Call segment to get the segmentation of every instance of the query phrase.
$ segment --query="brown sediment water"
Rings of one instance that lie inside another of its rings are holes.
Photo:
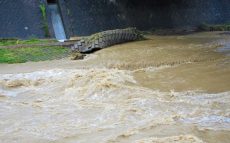
[[[228,143],[230,139],[230,58],[226,49],[230,42],[230,36],[215,32],[210,33],[198,33],[181,36],[149,36],[149,40],[128,43],[115,46],[87,55],[84,60],[74,61],[67,59],[33,63],[0,65],[0,142],[5,143],[17,142],[24,143],[30,142],[37,143],[52,142],[63,143],[113,143],[117,142],[124,143],[169,143],[173,142],[190,143],[201,143],[205,142],[212,143]]]

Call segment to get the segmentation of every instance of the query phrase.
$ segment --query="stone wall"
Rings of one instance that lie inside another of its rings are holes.
[[[230,11],[228,7],[230,6],[230,0],[96,0],[67,0],[66,3],[69,10],[72,21],[74,34],[77,35],[86,35],[100,31],[117,28],[121,28],[129,26],[134,26],[142,30],[147,30],[153,28],[169,28],[185,26],[194,26],[199,25],[203,23],[224,23],[230,21]]]
[[[215,24],[216,23],[225,23],[230,22],[230,0],[56,0],[59,4],[67,37],[82,35],[87,35],[98,32],[111,29],[130,27],[136,27],[141,30],[145,30],[157,28],[169,28],[191,26],[196,26],[205,23]],[[0,0],[0,38],[5,37],[15,37],[26,38],[33,37],[44,38],[44,31],[42,28],[42,18],[39,6],[40,2],[46,3],[46,0]],[[49,11],[47,11],[48,20],[51,37],[54,37]]]
[[[44,36],[44,32],[42,28],[41,13],[39,7],[39,0],[0,0],[0,38],[13,38],[11,37],[18,38],[27,38],[34,37],[43,38]]]
[[[71,21],[73,29],[72,29],[74,34],[79,35],[86,35],[97,32],[109,29],[119,28],[121,27],[125,27],[125,21],[119,17],[120,12],[118,8],[118,7],[108,0],[67,0],[66,3]]]

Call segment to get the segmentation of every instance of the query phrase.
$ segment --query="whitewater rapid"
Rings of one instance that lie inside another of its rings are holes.
[[[136,42],[112,47],[87,56],[85,60],[79,61],[70,61],[67,59],[43,62],[8,65],[0,65],[0,143],[25,143],[29,142],[38,143],[113,143],[117,142],[122,143],[169,143],[173,142],[190,143],[201,143],[205,142],[212,143],[228,143],[230,139],[230,71],[229,56],[217,52],[216,47],[213,43],[213,39],[217,39],[217,43],[227,39],[214,34],[205,33],[187,36],[171,37],[161,37],[153,36],[151,40]],[[129,49],[130,53],[124,53]]]

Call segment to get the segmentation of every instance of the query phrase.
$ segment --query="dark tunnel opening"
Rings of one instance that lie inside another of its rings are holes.
[[[49,4],[53,4],[58,2],[55,0],[47,0],[48,5]]]
[[[170,28],[184,26],[198,25],[202,23],[206,23],[215,24],[229,22],[230,15],[227,4],[228,5],[230,4],[230,0],[207,0],[209,1],[201,0],[196,0],[192,1],[184,0],[141,0],[143,1],[135,0],[116,0],[121,9],[122,13],[125,13],[126,17],[130,17],[128,22],[142,29],[146,29],[146,27],[154,27],[159,28],[157,27]]]

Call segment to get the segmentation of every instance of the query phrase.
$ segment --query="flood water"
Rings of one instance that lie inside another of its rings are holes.
[[[230,139],[230,60],[229,51],[224,49],[230,45],[230,36],[216,32],[211,33],[199,33],[182,36],[148,36],[149,40],[128,43],[114,46],[86,56],[85,60],[73,61],[66,59],[34,63],[14,64],[8,65],[0,64],[0,143],[26,143],[30,142],[37,143],[105,143],[170,143],[174,142],[189,143],[228,143]]]

